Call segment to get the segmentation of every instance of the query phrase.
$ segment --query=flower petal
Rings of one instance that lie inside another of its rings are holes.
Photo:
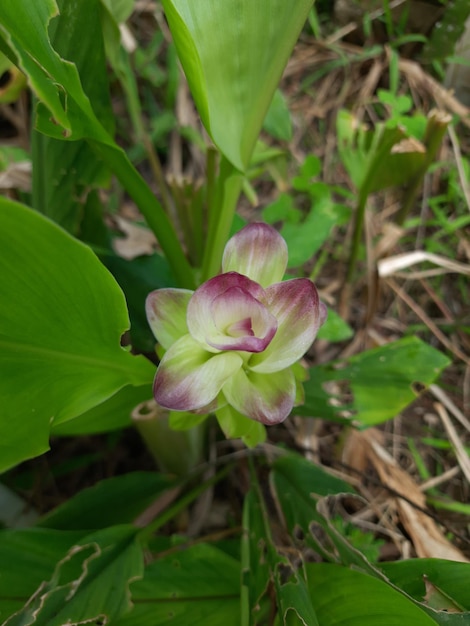
[[[282,370],[291,365],[301,358],[312,344],[320,326],[325,319],[325,309],[321,307],[317,291],[313,282],[305,278],[299,278],[272,285],[265,290],[268,300],[267,308],[278,321],[278,328],[275,336],[264,352],[251,356],[248,365],[251,370],[261,373],[268,373]]]
[[[253,372],[245,372],[242,367],[238,372],[228,379],[222,390],[229,404],[239,412],[255,420],[268,425],[280,423],[286,419],[292,410],[296,394],[296,383],[294,375],[290,368],[270,374],[260,374]]]
[[[243,228],[228,241],[223,254],[222,267],[223,272],[235,271],[248,277],[264,287],[282,281],[287,265],[288,254],[286,243],[279,233],[270,225],[263,223],[252,223]]]
[[[251,352],[260,352],[265,349],[275,334],[277,327],[277,321],[268,311],[266,307],[247,292],[237,287],[233,287],[215,298],[211,304],[210,311],[219,334],[205,339],[211,346],[223,350],[239,350]]]
[[[262,302],[265,298],[265,292],[262,287],[245,276],[232,272],[216,276],[203,284],[195,291],[188,304],[187,313],[187,323],[190,334],[203,346],[211,352],[219,352],[220,348],[215,347],[225,335],[217,326],[213,318],[212,309],[213,303],[231,289],[238,289],[245,293],[247,298],[250,297]],[[242,318],[236,321],[240,322],[248,316],[242,314]],[[232,318],[232,323],[236,322]],[[229,349],[238,349],[232,347]]]
[[[158,341],[166,350],[176,341],[188,333],[186,318],[186,314],[187,306],[193,292],[188,290],[172,288],[167,288],[154,291],[147,296],[146,303],[146,312],[148,321],[154,335]]]
[[[158,368],[154,383],[154,392],[155,400],[163,407],[175,410],[196,410],[208,405],[215,399],[223,385],[241,366],[243,362],[241,357],[235,352],[226,352],[216,355],[206,351],[188,334],[175,342],[165,354]]]

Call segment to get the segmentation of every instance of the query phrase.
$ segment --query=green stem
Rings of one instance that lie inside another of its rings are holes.
[[[146,220],[149,227],[154,233],[158,240],[180,286],[190,289],[195,289],[194,275],[190,265],[184,254],[182,247],[177,237],[171,222],[163,208],[145,181],[131,163],[122,149],[115,145],[90,140],[90,144],[100,155],[116,176],[124,188],[135,202]]]
[[[146,130],[143,120],[142,110],[139,97],[136,74],[132,67],[129,55],[121,48],[120,62],[116,70],[126,97],[126,101],[135,137],[137,141],[142,143],[161,194],[163,206],[169,216],[172,204],[168,188],[163,173],[160,161]]]
[[[382,165],[383,160],[386,158],[395,143],[401,139],[402,134],[400,130],[389,132],[383,127],[375,131],[373,142],[370,151],[373,156],[369,164],[367,173],[359,189],[358,203],[356,212],[354,229],[345,284],[351,284],[353,278],[362,236],[367,200],[369,195],[374,187],[374,181],[378,171]]]
[[[402,226],[411,209],[414,205],[425,175],[433,162],[440,147],[448,126],[451,121],[451,116],[444,112],[440,111],[431,111],[429,115],[423,142],[426,148],[426,153],[424,161],[420,169],[407,189],[400,209],[396,217],[396,221],[398,225]]]
[[[347,272],[345,282],[351,284],[354,274],[357,260],[362,239],[363,226],[365,217],[365,213],[368,195],[363,193],[359,195],[358,203],[355,214],[355,221],[350,253]]]
[[[159,468],[164,472],[174,474],[184,479],[199,465],[203,462],[206,425],[206,421],[190,429],[180,431],[171,428],[169,420],[169,410],[159,407],[153,400],[138,406],[132,413],[132,419],[136,427]]]
[[[157,517],[147,526],[139,532],[139,538],[145,542],[149,540],[152,535],[168,522],[184,510],[205,491],[223,479],[231,470],[233,466],[229,465],[207,480],[203,482],[179,498],[175,504],[171,506]]]
[[[212,201],[209,207],[207,244],[204,253],[202,272],[202,280],[205,281],[218,273],[220,269],[224,247],[228,239],[244,176],[222,155],[216,190]]]

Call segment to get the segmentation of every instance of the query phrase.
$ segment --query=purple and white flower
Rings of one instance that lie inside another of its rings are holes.
[[[245,227],[227,242],[223,256],[222,273],[204,283],[195,291],[169,288],[156,290],[148,295],[146,306],[148,320],[156,339],[166,351],[159,365],[154,384],[154,395],[158,404],[171,410],[209,412],[228,404],[241,414],[268,425],[282,422],[291,412],[296,398],[297,382],[292,367],[308,350],[326,316],[326,307],[320,302],[316,288],[311,279],[299,278],[281,282],[287,266],[287,245],[275,229],[265,223],[254,223]]]

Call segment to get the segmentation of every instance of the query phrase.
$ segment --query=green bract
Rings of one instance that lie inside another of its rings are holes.
[[[309,348],[326,316],[326,309],[319,300],[317,291],[312,281],[302,278],[281,282],[287,263],[287,250],[285,242],[275,229],[263,223],[255,223],[245,227],[227,243],[223,258],[222,273],[207,281],[194,292],[180,289],[162,289],[152,292],[147,298],[147,316],[155,336],[166,351],[158,369],[154,384],[155,399],[162,406],[173,410],[207,412],[229,405],[241,414],[264,424],[276,424],[286,419],[296,402],[297,384],[293,366]]]

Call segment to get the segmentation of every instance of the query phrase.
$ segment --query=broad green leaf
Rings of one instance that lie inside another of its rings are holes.
[[[166,490],[175,485],[174,481],[165,475],[148,472],[134,472],[127,474],[103,480],[93,486],[83,490],[69,500],[46,515],[38,522],[38,526],[60,530],[80,530],[84,529],[93,530],[102,529],[112,525],[130,523],[139,515]]]
[[[87,95],[84,91],[76,65],[67,59],[62,58],[51,44],[49,29],[54,30],[53,21],[59,15],[56,0],[47,0],[32,3],[28,0],[2,0],[0,19],[0,48],[27,75],[29,84],[39,101],[37,108],[36,129],[53,138],[74,140],[87,139],[118,178],[139,207],[149,226],[155,233],[181,286],[194,288],[194,281],[192,271],[182,249],[171,222],[150,188],[130,162],[123,150],[118,146],[98,118]],[[78,6],[75,16],[80,15],[81,2],[70,0],[64,4],[66,12]],[[72,31],[76,25],[74,20],[66,20],[64,25]],[[87,37],[89,33],[80,30],[72,35]]]
[[[0,623],[4,624],[5,620],[16,611],[20,610],[42,582],[49,579],[52,575],[57,562],[64,557],[68,550],[87,533],[83,531],[61,531],[37,528],[25,530],[0,530]]]
[[[54,436],[71,436],[97,434],[105,433],[132,426],[131,414],[137,405],[153,397],[152,385],[133,386],[128,384],[108,399],[71,420],[52,425],[50,433]]]
[[[335,564],[325,563],[306,564],[309,587],[312,599],[321,626],[336,626],[343,624],[350,626],[412,626],[436,626],[436,622],[410,600],[382,581],[365,574]]]
[[[433,382],[450,362],[445,355],[413,336],[358,354],[345,361],[333,362],[327,365],[310,368],[310,378],[304,383],[305,393],[305,404],[295,409],[297,415],[316,417],[338,421],[352,421],[359,426],[366,427],[378,424],[394,417],[417,397],[421,390]]]
[[[50,579],[41,583],[36,592],[22,609],[7,620],[4,626],[21,626],[34,623],[35,626],[60,626],[87,623],[106,624],[129,611],[132,607],[129,590],[130,583],[143,575],[143,555],[142,550],[136,538],[137,528],[126,526],[115,526],[84,537],[58,562]]]
[[[418,601],[423,602],[426,595],[426,580],[437,588],[441,590],[456,603],[470,612],[470,596],[469,592],[470,572],[470,564],[438,559],[410,559],[404,561],[385,563],[381,563],[380,567],[391,582],[403,590]]]
[[[85,141],[67,142],[62,139],[55,139],[33,131],[32,138],[33,164],[33,207],[60,224],[73,234],[77,233],[83,205],[91,187],[107,185],[109,176],[103,162]],[[67,0],[58,0],[60,15],[52,21],[50,30],[51,44],[61,57],[74,62],[80,74],[83,88],[89,98],[94,111],[101,124],[112,134],[113,128],[113,117],[109,94],[108,81],[100,19],[90,21],[89,16],[101,13],[100,0],[82,0],[78,3]]]
[[[144,385],[152,382],[155,367],[143,357],[135,357],[120,346],[120,338],[129,325],[124,296],[112,277],[87,246],[78,242],[57,226],[39,214],[19,204],[2,199],[0,203],[0,290],[4,304],[0,310],[0,471],[48,450],[48,439],[51,421],[57,424],[71,419],[99,404],[127,385]]]
[[[173,626],[240,626],[239,596],[240,592],[240,565],[237,560],[214,547],[206,544],[197,544],[185,550],[175,549],[172,554],[158,558],[146,568],[144,578],[131,586],[132,600],[135,606],[129,615],[117,620],[114,626],[162,626],[166,624]]]
[[[247,167],[264,118],[284,68],[312,5],[312,0],[257,0],[226,0],[220,3],[209,0],[200,0],[196,3],[185,0],[163,0],[164,8],[181,61],[202,120],[213,141],[228,160],[237,168],[243,171]]]

